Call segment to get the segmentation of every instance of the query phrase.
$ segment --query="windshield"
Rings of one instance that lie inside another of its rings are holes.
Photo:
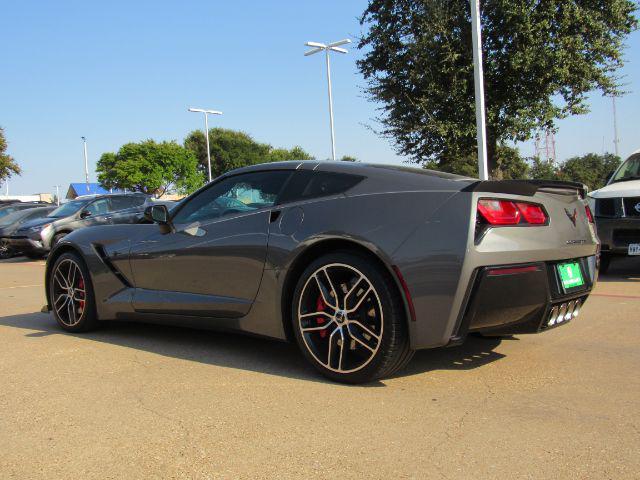
[[[88,199],[89,200],[74,200],[64,204],[59,207],[50,213],[47,217],[51,217],[58,218],[67,217],[75,213],[90,202],[92,200]]]
[[[26,215],[30,213],[27,208],[27,210],[22,210],[13,212],[8,214],[0,219],[0,226],[4,226],[9,225],[19,220]]]
[[[623,181],[640,179],[640,156],[633,156],[626,161],[618,170],[613,177],[611,183],[619,182]]]

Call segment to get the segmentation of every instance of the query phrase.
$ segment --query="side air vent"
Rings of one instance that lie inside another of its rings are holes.
[[[102,245],[94,244],[93,246],[96,252],[102,261],[109,269],[121,282],[125,287],[131,288],[132,286],[128,281],[124,275],[115,267],[108,257]]]

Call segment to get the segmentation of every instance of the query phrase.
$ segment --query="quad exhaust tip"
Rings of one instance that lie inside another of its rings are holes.
[[[553,306],[549,314],[547,325],[549,327],[576,318],[580,311],[582,301],[579,299]]]

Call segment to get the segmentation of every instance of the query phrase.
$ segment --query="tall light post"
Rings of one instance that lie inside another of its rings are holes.
[[[613,96],[612,96],[613,118],[614,134],[614,138],[613,142],[614,142],[615,155],[619,157],[619,142],[618,133],[617,118],[616,99],[615,95]]]
[[[56,202],[59,207],[60,204],[60,200],[59,191],[60,185],[54,185],[54,186],[56,190]]]
[[[487,144],[486,133],[485,107],[482,50],[481,21],[479,0],[470,0],[471,6],[472,32],[472,37],[474,68],[474,80],[475,98],[476,116],[479,175],[480,180],[488,180]]]
[[[86,137],[82,136],[81,138],[83,142],[84,159],[85,165],[85,175],[86,187],[88,193],[90,191],[89,184],[89,176],[88,163],[87,148]]]
[[[334,161],[336,160],[335,145],[334,122],[332,100],[332,92],[330,66],[330,51],[346,54],[348,52],[345,48],[340,48],[340,45],[351,43],[351,39],[344,39],[339,41],[327,44],[324,44],[316,42],[306,42],[305,45],[313,48],[303,54],[309,56],[324,50],[326,58],[326,63],[328,87],[329,114],[330,118],[331,141],[332,157]]]
[[[207,154],[208,170],[208,178],[210,183],[212,181],[211,162],[210,156],[209,137],[208,116],[209,114],[216,115],[222,115],[221,111],[208,110],[196,108],[189,108],[188,111],[193,112],[204,113],[205,128],[206,150]]]

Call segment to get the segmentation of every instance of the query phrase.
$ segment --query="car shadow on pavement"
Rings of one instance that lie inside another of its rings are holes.
[[[34,339],[56,335],[69,335],[80,339],[106,343],[149,352],[160,355],[207,364],[323,383],[334,384],[319,375],[307,362],[294,344],[239,334],[129,322],[110,322],[101,329],[90,333],[74,334],[63,332],[50,315],[39,312],[0,317],[0,325],[30,330],[25,336]],[[499,338],[481,338],[470,336],[463,345],[457,347],[418,351],[408,366],[394,377],[412,376],[434,370],[466,370],[481,367],[505,356],[492,350],[501,343]],[[377,381],[363,386],[367,387],[384,387],[384,383]]]
[[[598,278],[598,282],[618,282],[622,281],[635,282],[640,282],[640,257],[634,258],[623,257],[619,258],[614,257],[611,261],[610,266],[606,274],[600,274]]]

